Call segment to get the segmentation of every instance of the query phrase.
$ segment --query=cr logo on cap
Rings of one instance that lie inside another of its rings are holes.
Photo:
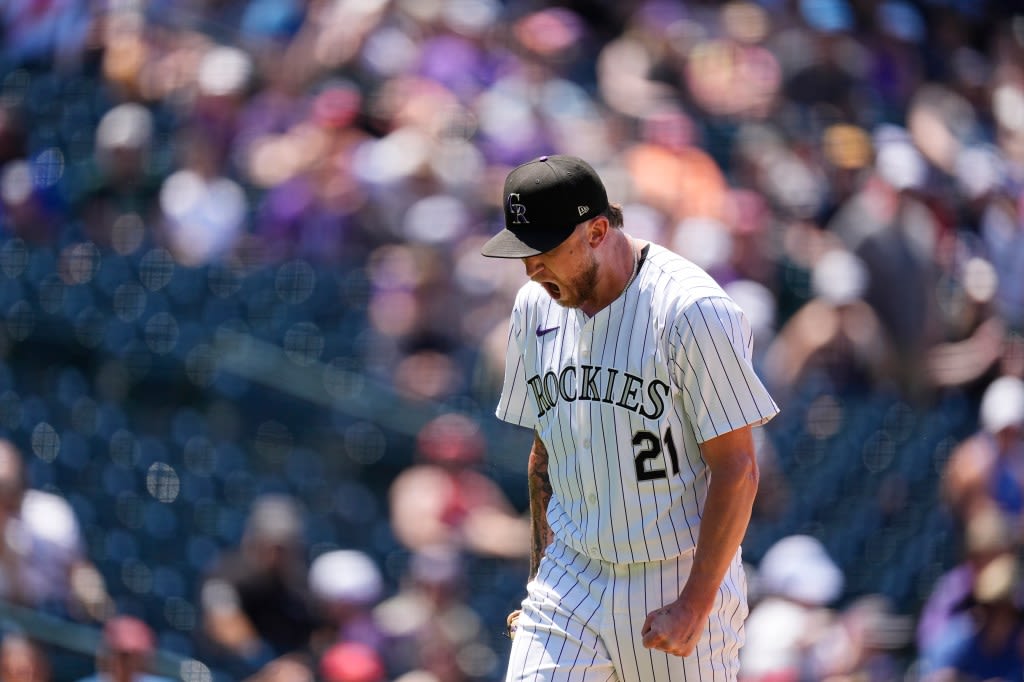
[[[513,224],[530,224],[525,214],[526,210],[525,204],[517,203],[520,197],[519,193],[509,193],[508,200],[509,211],[513,219]]]

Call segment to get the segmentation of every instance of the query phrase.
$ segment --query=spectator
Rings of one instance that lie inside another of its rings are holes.
[[[831,607],[841,595],[845,581],[844,575],[818,540],[808,535],[790,535],[775,542],[763,556],[757,568],[754,593],[756,601],[751,610],[746,627],[748,642],[741,651],[741,679],[751,682],[764,682],[771,680],[817,679],[812,652],[820,635],[836,621],[836,611]]]
[[[253,501],[239,547],[218,558],[203,580],[201,588],[202,625],[215,654],[227,659],[227,663],[252,674],[273,660],[290,653],[308,651],[313,633],[323,624],[307,583],[307,568],[304,557],[304,521],[297,502],[288,495],[266,494]]]
[[[969,610],[963,608],[968,601],[982,571],[994,560],[1011,554],[1019,543],[1010,532],[1010,524],[1004,513],[994,505],[975,507],[967,521],[961,560],[939,577],[933,585],[921,610],[916,632],[919,665],[922,675],[929,675],[937,671],[941,663],[950,660],[950,651],[961,645],[970,635],[974,626]]]
[[[133,616],[119,615],[108,620],[104,626],[102,637],[96,658],[96,674],[83,679],[79,682],[170,682],[169,678],[149,674],[156,645],[155,636],[151,628],[143,621]]]
[[[987,680],[1015,680],[1024,676],[1024,605],[1022,601],[1020,565],[1017,555],[1006,553],[988,563],[978,574],[971,592],[960,606],[969,612],[969,629],[964,638],[955,646],[950,647],[934,661],[935,670],[921,679],[929,682],[970,679]]]
[[[143,244],[145,225],[154,224],[158,217],[158,200],[159,180],[155,166],[154,119],[150,110],[138,103],[125,103],[115,107],[105,114],[97,127],[94,157],[95,169],[90,175],[90,181],[81,188],[81,196],[74,210],[84,221],[84,235],[100,246],[122,253],[131,253]]]
[[[816,671],[816,679],[857,679],[866,682],[885,682],[900,678],[901,670],[901,653],[911,640],[911,618],[893,613],[889,600],[880,594],[869,594],[860,597],[839,610],[831,626],[819,635],[811,651],[812,669]]]
[[[778,386],[781,390],[800,385],[813,375],[826,379],[840,392],[868,392],[880,385],[895,361],[887,334],[874,310],[863,299],[869,275],[860,259],[841,247],[831,247],[818,257],[812,269],[812,286],[815,297],[796,311],[784,324],[765,352],[764,360],[766,377],[773,387]]]
[[[61,205],[33,180],[33,165],[25,159],[14,159],[0,166],[0,214],[4,219],[4,231],[30,244],[39,245],[52,244],[59,236],[61,219],[65,216]]]
[[[465,559],[451,548],[437,547],[419,550],[412,555],[397,593],[384,601],[375,609],[375,617],[389,640],[387,663],[392,670],[402,674],[414,670],[434,675],[445,682],[467,682],[472,677],[464,668],[460,652],[473,646],[483,626],[480,618],[466,602],[467,573]]]
[[[353,642],[336,644],[328,649],[321,658],[319,666],[320,678],[323,682],[386,682],[385,667],[376,651],[367,645]]]
[[[6,37],[0,54],[16,63],[45,62],[56,57],[58,62],[75,62],[90,30],[89,4],[83,0],[58,0],[37,6],[12,3],[0,8],[0,31]]]
[[[1014,192],[1005,174],[1009,172],[1006,168],[1006,160],[989,149],[971,150],[963,153],[962,170],[964,181],[973,182],[967,196],[975,201],[975,209],[979,214],[976,224],[986,247],[987,256],[997,273],[996,305],[1001,316],[1011,328],[1019,330],[1024,329],[1024,289],[1020,286],[1018,276],[1024,267],[1024,207],[1021,203],[1019,191]],[[986,172],[986,165],[995,166],[996,170]]]
[[[328,551],[314,559],[310,566],[309,575],[310,587],[326,622],[325,634],[328,645],[340,642],[357,642],[370,647],[379,648],[382,644],[382,636],[371,612],[383,594],[383,578],[377,565],[369,555],[358,549]]]
[[[0,647],[0,682],[49,682],[53,680],[51,668],[41,647],[36,642],[21,634],[10,632],[4,635]]]
[[[61,496],[28,487],[22,454],[10,440],[0,439],[0,526],[4,532],[4,540],[0,546],[0,597],[16,604],[50,611],[84,620],[102,620],[111,608],[111,602],[102,577],[86,554],[79,525],[73,509]]]
[[[482,461],[486,444],[478,425],[464,415],[448,413],[432,420],[423,427],[417,437],[417,463],[401,472],[388,491],[391,521],[398,539],[410,550],[418,551],[434,547],[446,547],[485,556],[512,558],[525,557],[529,527],[524,517],[516,514],[506,496],[494,482],[477,469]]]
[[[168,176],[159,190],[163,240],[177,261],[184,265],[194,267],[220,262],[236,247],[244,231],[247,208],[244,190],[235,180],[222,174],[211,139],[201,130],[188,130],[182,137],[184,166]]]
[[[965,527],[975,510],[993,504],[1010,518],[1010,532],[1017,538],[1024,529],[1024,427],[1024,381],[1014,376],[1002,376],[991,383],[986,389],[981,401],[979,417],[981,428],[975,434],[958,445],[945,466],[942,483],[944,496],[961,528]]]
[[[891,374],[894,388],[913,398],[922,398],[930,389],[925,360],[927,350],[938,341],[938,322],[934,296],[937,268],[934,251],[940,227],[938,218],[922,197],[927,181],[928,165],[905,129],[898,126],[882,126],[874,133],[875,165],[860,190],[842,204],[827,225],[849,251],[858,257],[866,269],[864,300],[873,310],[896,357]]]

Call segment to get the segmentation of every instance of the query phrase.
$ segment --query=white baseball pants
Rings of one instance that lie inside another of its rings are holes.
[[[739,670],[739,651],[744,639],[743,624],[747,614],[746,581],[739,552],[727,573],[705,632],[693,655],[683,658],[644,648],[640,633],[648,612],[676,599],[688,575],[693,555],[689,554],[662,561],[626,564],[613,564],[590,558],[556,540],[547,550],[539,566],[538,577],[529,583],[512,648],[505,682],[733,682]]]

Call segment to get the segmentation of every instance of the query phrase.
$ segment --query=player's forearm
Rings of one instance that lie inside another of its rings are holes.
[[[759,473],[755,458],[752,454],[748,457],[735,458],[718,464],[712,474],[709,486],[691,573],[683,589],[681,596],[695,603],[711,607],[723,579],[742,541],[750,520],[753,503],[757,490]]]
[[[533,446],[529,457],[528,470],[529,509],[531,532],[530,563],[529,579],[533,579],[537,574],[541,557],[551,540],[551,534],[546,514],[552,491],[548,470],[548,453],[541,439],[535,434]]]

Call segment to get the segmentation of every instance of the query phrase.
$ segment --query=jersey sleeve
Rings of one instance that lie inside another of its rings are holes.
[[[499,419],[524,427],[533,428],[536,422],[536,415],[528,393],[528,385],[526,380],[524,348],[526,328],[522,292],[516,301],[510,320],[502,390],[495,413]]]
[[[722,296],[700,299],[689,306],[680,317],[675,327],[670,353],[674,363],[673,375],[698,441],[702,442],[745,426],[763,424],[776,415],[780,410],[755,372],[752,363],[752,334],[749,323],[741,310],[730,298]]]

